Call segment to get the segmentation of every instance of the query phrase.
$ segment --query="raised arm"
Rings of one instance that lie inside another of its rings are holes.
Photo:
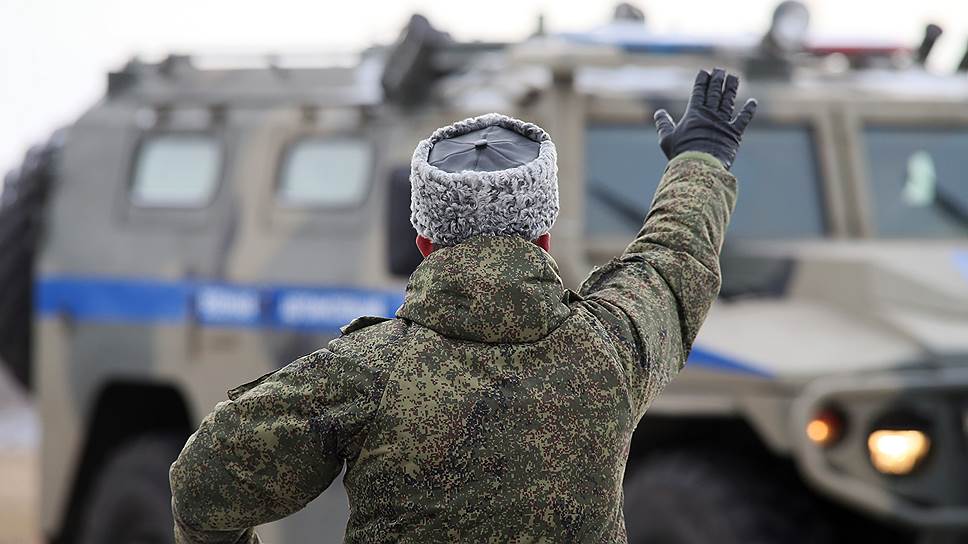
[[[663,109],[655,115],[661,148],[670,160],[657,190],[648,216],[642,229],[620,257],[597,269],[585,280],[580,291],[585,305],[617,340],[616,345],[630,353],[635,364],[628,368],[640,416],[648,404],[682,367],[700,327],[721,286],[719,255],[736,196],[736,180],[728,171],[736,155],[742,134],[755,113],[756,101],[749,100],[737,116],[733,115],[739,79],[716,69],[712,74],[702,71],[698,74],[686,113],[677,125]]]
[[[229,400],[219,403],[188,441],[170,471],[176,544],[255,544],[260,541],[252,528],[296,512],[325,490],[342,469],[345,460],[356,455],[369,421],[376,409],[385,379],[379,370],[359,365],[328,350],[320,350],[252,383],[229,391]]]

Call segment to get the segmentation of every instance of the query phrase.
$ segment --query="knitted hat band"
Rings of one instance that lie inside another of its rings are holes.
[[[559,207],[557,176],[556,149],[548,133],[536,125],[496,113],[492,113],[461,121],[439,129],[417,145],[411,164],[411,221],[417,233],[440,246],[452,246],[476,235],[517,235],[532,240],[549,231],[557,218]],[[442,140],[455,138],[490,126],[497,126],[514,131],[540,144],[537,157],[522,165],[500,170],[468,170],[449,172],[429,164],[428,158],[434,145]]]

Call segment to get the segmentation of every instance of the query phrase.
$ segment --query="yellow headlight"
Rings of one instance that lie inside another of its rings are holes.
[[[876,430],[869,435],[868,446],[872,463],[877,470],[885,474],[902,475],[910,473],[927,454],[930,448],[930,440],[923,432],[916,430]]]

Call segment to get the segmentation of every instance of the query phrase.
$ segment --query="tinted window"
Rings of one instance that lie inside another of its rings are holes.
[[[740,197],[727,235],[731,238],[766,239],[820,238],[825,232],[820,183],[810,128],[802,125],[754,126],[745,134],[742,148],[732,170],[740,181]],[[643,125],[592,125],[586,132],[586,232],[590,235],[632,235],[640,228],[667,160],[658,147],[654,127]]]
[[[968,176],[964,167],[968,146],[968,129],[877,127],[869,127],[864,130],[874,218],[877,232],[884,237],[958,237],[968,235]]]
[[[314,139],[302,141],[291,147],[284,161],[278,188],[278,199],[282,204],[334,207],[352,206],[359,203],[365,197],[371,164],[371,149],[366,142],[357,140]]]
[[[220,155],[217,143],[214,138],[202,135],[172,135],[152,136],[142,144],[138,155],[131,188],[131,199],[136,205],[158,207],[202,207],[210,202],[217,186]]]

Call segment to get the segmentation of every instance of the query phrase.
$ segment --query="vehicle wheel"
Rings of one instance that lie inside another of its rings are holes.
[[[794,482],[786,486],[777,478],[763,472],[754,473],[751,467],[731,459],[689,452],[678,452],[658,455],[645,461],[627,480],[625,486],[625,510],[626,526],[630,544],[812,544],[828,544],[834,540],[832,534],[817,514],[810,497]]]
[[[82,518],[80,544],[172,544],[174,540],[168,472],[186,439],[178,434],[157,434],[140,437],[121,447],[109,460],[98,477]]]

